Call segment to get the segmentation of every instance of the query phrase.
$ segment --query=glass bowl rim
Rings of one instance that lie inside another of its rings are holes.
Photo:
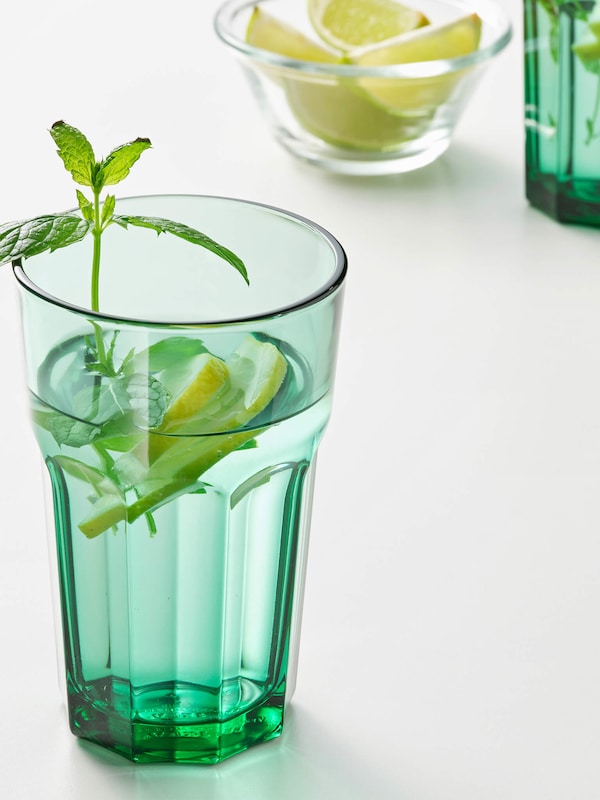
[[[496,18],[496,35],[485,47],[479,48],[470,54],[454,58],[381,66],[363,66],[348,64],[338,64],[311,62],[291,58],[247,44],[233,32],[233,23],[236,16],[251,7],[261,5],[269,0],[227,0],[216,12],[213,23],[217,35],[224,43],[252,61],[302,74],[310,75],[333,76],[343,78],[427,78],[446,74],[484,63],[504,49],[512,39],[513,27],[509,17],[500,4],[494,0],[477,0],[467,5],[460,0],[448,4],[460,7],[464,5],[465,13],[477,13],[486,10],[493,12]]]
[[[334,260],[334,268],[329,278],[311,293],[291,303],[260,313],[214,320],[148,319],[104,312],[77,305],[54,295],[40,286],[29,276],[20,259],[12,262],[12,270],[17,281],[24,290],[51,304],[81,316],[109,323],[114,322],[146,327],[215,328],[242,325],[283,317],[324,300],[342,287],[347,273],[348,260],[345,250],[335,236],[317,223],[299,214],[269,204],[227,196],[177,193],[165,193],[153,194],[128,196],[117,198],[117,203],[147,199],[175,198],[213,200],[254,207],[283,216],[311,230],[320,236],[331,249]]]

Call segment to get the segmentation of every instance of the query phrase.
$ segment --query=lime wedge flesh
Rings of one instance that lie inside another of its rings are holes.
[[[477,50],[481,35],[482,22],[478,14],[470,14],[452,22],[438,26],[429,26],[399,37],[378,47],[364,48],[350,55],[351,62],[366,67],[374,67],[432,61],[440,59],[452,59],[468,55]],[[426,78],[363,78],[360,82],[362,87],[379,103],[388,110],[405,113],[438,106],[447,101],[457,83],[464,75],[465,70],[458,70],[452,73]]]
[[[392,0],[308,0],[308,12],[310,20],[316,32],[328,44],[345,52],[356,47],[378,43],[428,24],[429,20],[424,14],[417,10]]]
[[[339,61],[339,57],[308,38],[291,26],[277,19],[256,6],[253,11],[246,32],[246,42],[253,46],[297,60],[321,63],[334,63]]]
[[[205,353],[198,357],[198,362],[196,372],[193,378],[173,399],[164,416],[160,430],[165,432],[175,430],[183,423],[188,422],[211,399],[223,388],[228,378],[228,371],[223,361],[209,353]]]
[[[158,429],[161,434],[172,434],[193,423],[194,419],[206,405],[223,391],[229,379],[227,367],[223,361],[209,353],[205,353],[195,359],[196,374],[179,392],[173,392],[175,395],[164,416],[162,423]],[[173,439],[169,436],[151,435],[148,441],[142,441],[138,448],[145,451],[147,446],[147,456],[150,463],[172,445]]]
[[[589,33],[573,44],[572,49],[586,67],[591,67],[592,71],[597,71],[597,66],[596,62],[600,60],[600,21],[596,20],[588,22]]]
[[[429,111],[411,118],[389,113],[355,82],[344,84],[322,84],[291,80],[287,83],[286,90],[289,105],[299,123],[309,132],[333,146],[349,149],[382,152],[392,150],[424,133],[431,116]]]

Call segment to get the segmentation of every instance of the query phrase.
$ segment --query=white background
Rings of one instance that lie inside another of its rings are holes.
[[[26,409],[16,288],[8,267],[0,275],[0,334],[2,342],[0,504],[0,797],[57,800],[281,800],[599,800],[600,789],[600,231],[558,224],[526,205],[523,173],[521,4],[503,0],[515,26],[514,41],[487,72],[447,154],[438,163],[406,176],[372,179],[336,177],[296,161],[272,142],[239,68],[211,30],[215,0],[171,0],[161,7],[138,0],[53,0],[6,4],[1,14],[0,220],[16,219],[73,206],[73,188],[46,130],[60,117],[83,129],[102,153],[141,134],[154,142],[123,188],[125,194],[176,192],[221,194],[270,203],[313,218],[340,238],[350,259],[334,413],[320,451],[298,687],[283,737],[215,767],[137,766],[70,736],[57,687],[40,467]]]

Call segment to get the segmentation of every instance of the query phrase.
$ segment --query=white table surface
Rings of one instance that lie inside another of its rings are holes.
[[[16,288],[8,267],[0,275],[0,333],[3,343],[0,571],[0,796],[12,800],[189,800],[598,800],[600,794],[600,231],[558,224],[526,205],[523,184],[521,5],[517,0],[503,0],[515,24],[514,41],[487,72],[446,156],[426,169],[405,176],[371,179],[336,177],[294,160],[271,140],[237,65],[212,32],[215,0],[171,0],[164,8],[138,0],[106,0],[101,4],[35,1],[9,4],[2,10],[0,144],[0,220],[16,219],[73,206],[73,188],[46,130],[60,117],[83,129],[102,152],[139,135],[151,136],[154,146],[132,173],[121,193],[191,192],[235,196],[270,203],[313,218],[339,236],[350,260],[333,417],[320,451],[298,687],[282,738],[214,767],[136,766],[70,735],[57,686],[39,461],[25,402]]]

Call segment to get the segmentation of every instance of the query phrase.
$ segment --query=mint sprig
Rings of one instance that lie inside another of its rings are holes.
[[[79,215],[72,212],[45,215],[28,220],[8,223],[0,225],[0,265],[64,247],[80,241],[90,233],[94,241],[91,274],[91,310],[99,311],[100,260],[102,235],[113,222],[124,228],[130,225],[152,230],[159,234],[169,233],[211,251],[236,269],[249,284],[247,271],[241,259],[228,249],[194,228],[171,220],[151,217],[115,214],[115,195],[107,194],[102,200],[102,194],[106,187],[118,184],[126,177],[143,152],[152,146],[148,138],[140,138],[115,148],[105,159],[97,159],[91,144],[82,132],[62,120],[52,126],[50,133],[57,147],[58,154],[76,184],[91,190],[91,198],[78,188],[76,192]],[[101,341],[98,341],[99,357],[103,358]]]

